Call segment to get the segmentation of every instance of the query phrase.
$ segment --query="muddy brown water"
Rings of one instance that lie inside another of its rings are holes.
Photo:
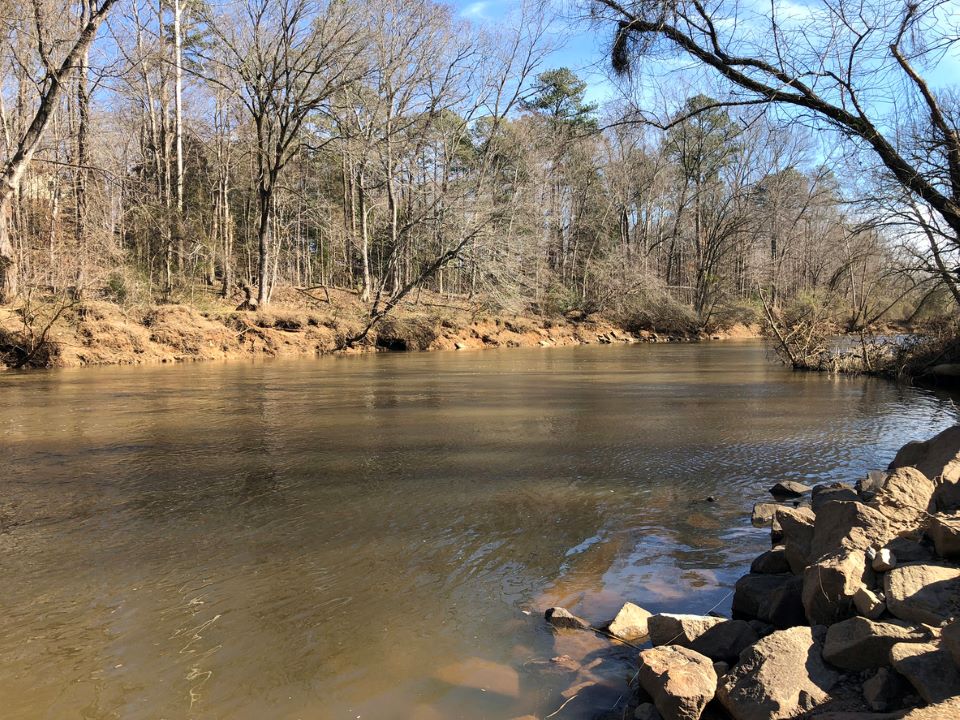
[[[957,410],[950,397],[877,380],[791,373],[770,361],[758,342],[389,355],[282,362],[0,374],[0,716],[8,718],[508,718],[529,713],[543,718],[574,696],[556,718],[588,718],[607,707],[621,707],[626,665],[618,665],[605,642],[584,633],[552,633],[538,616],[547,605],[563,604],[593,620],[607,619],[626,598],[655,611],[728,610],[730,586],[767,542],[766,532],[750,527],[746,512],[775,480],[823,481],[854,478],[863,469],[884,466],[898,445],[956,422]]]

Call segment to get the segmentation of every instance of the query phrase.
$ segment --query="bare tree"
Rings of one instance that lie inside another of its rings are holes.
[[[214,59],[229,68],[238,83],[237,91],[255,129],[258,268],[257,303],[268,304],[272,285],[271,266],[271,240],[275,194],[281,174],[298,150],[304,125],[309,118],[329,104],[338,92],[358,80],[358,66],[355,60],[362,32],[352,4],[341,0],[326,2],[311,0],[246,0],[237,11],[230,5],[215,9],[206,23],[223,45],[223,54]]]
[[[42,64],[43,73],[38,86],[37,108],[25,132],[16,140],[11,142],[9,157],[0,175],[0,303],[8,303],[18,296],[18,279],[17,256],[10,234],[10,218],[12,207],[22,179],[52,119],[70,74],[80,65],[100,26],[116,0],[103,0],[99,4],[83,7],[79,31],[61,54],[56,46],[50,47],[48,43],[49,20],[38,1],[33,3],[33,18],[35,25],[36,51]]]
[[[958,40],[942,17],[950,5],[939,0],[922,0],[892,6],[883,0],[816,2],[805,7],[806,15],[800,19],[788,17],[774,1],[765,14],[734,1],[708,2],[702,0],[590,0],[595,17],[615,27],[611,59],[615,70],[627,74],[634,59],[661,53],[685,55],[718,73],[733,92],[728,104],[776,106],[803,121],[829,126],[858,148],[868,149],[890,176],[914,198],[939,216],[951,232],[944,249],[954,254],[960,247],[960,142],[955,101],[935,91],[923,74]]]

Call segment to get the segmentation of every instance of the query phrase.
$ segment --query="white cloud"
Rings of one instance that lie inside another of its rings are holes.
[[[479,1],[471,3],[464,7],[460,14],[463,17],[470,19],[487,20],[492,19],[488,16],[487,12],[491,5],[490,0],[479,0]]]

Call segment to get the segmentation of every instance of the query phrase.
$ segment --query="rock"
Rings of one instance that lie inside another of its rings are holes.
[[[717,676],[710,659],[688,648],[673,646],[662,646],[648,649],[640,652],[639,684],[653,699],[656,708],[665,720],[698,720],[707,704],[715,695],[717,683]]]
[[[816,631],[808,627],[797,627],[775,632],[743,651],[739,663],[722,679],[716,697],[735,720],[779,720],[798,716],[829,700],[829,693],[839,676],[825,664],[821,656],[822,629]]]
[[[813,487],[811,497],[811,504],[814,512],[819,512],[820,508],[828,502],[835,501],[855,501],[860,499],[853,487],[844,483],[833,483],[831,484],[820,484]]]
[[[884,578],[884,591],[888,611],[900,619],[937,625],[953,617],[960,615],[960,569],[948,565],[916,563],[907,565],[901,565],[887,573]]]
[[[942,482],[935,490],[931,503],[934,509],[940,512],[951,514],[957,513],[960,509],[960,482]]]
[[[769,575],[751,573],[743,576],[736,582],[732,604],[732,613],[734,618],[747,620],[756,619],[768,622],[769,614],[769,601],[772,593],[791,579],[792,575]]]
[[[890,473],[886,471],[872,470],[864,477],[857,480],[854,487],[857,493],[862,496],[865,493],[875,493],[883,487]]]
[[[915,540],[905,537],[898,537],[890,541],[885,547],[889,549],[895,556],[898,563],[925,562],[932,561],[935,557],[934,552],[928,547]]]
[[[811,559],[811,544],[813,540],[816,516],[810,508],[781,508],[776,512],[775,519],[781,530],[785,556],[791,572],[798,576],[802,572]]]
[[[726,620],[710,628],[690,643],[690,648],[715,661],[725,662],[731,665],[736,663],[744,649],[756,642],[760,638],[750,624],[741,620]]]
[[[893,646],[890,651],[890,659],[894,669],[906,678],[924,701],[931,704],[938,703],[960,694],[960,671],[952,662],[947,652],[932,643],[901,643]]]
[[[769,526],[777,510],[783,506],[776,503],[756,503],[753,508],[751,519],[752,524],[757,527]]]
[[[751,619],[746,621],[758,636],[760,638],[767,636],[776,630],[776,629],[773,625],[757,619]]]
[[[730,664],[724,661],[715,661],[713,664],[714,669],[719,679],[726,674],[729,670]]]
[[[905,467],[894,470],[887,479],[883,487],[869,504],[887,517],[890,523],[897,531],[891,537],[903,531],[912,531],[924,518],[927,512],[931,510],[933,496],[936,486],[923,472],[911,467]]]
[[[744,620],[728,620],[714,617],[689,615],[661,614],[650,617],[649,624],[651,641],[654,646],[667,645],[676,645],[692,649],[714,661],[736,662],[741,651],[758,640],[757,632]]]
[[[775,546],[783,543],[783,530],[775,514],[770,524],[771,532],[770,530],[771,545]]]
[[[651,615],[648,611],[632,603],[626,602],[606,630],[612,635],[622,640],[633,641],[647,638],[649,634],[647,622]]]
[[[863,617],[855,617],[832,625],[828,628],[823,649],[823,658],[834,666],[847,670],[862,670],[889,665],[891,648],[898,643],[911,642],[925,642],[931,639],[929,634],[921,630],[892,623],[875,622]]]
[[[635,720],[662,720],[662,716],[660,714],[652,703],[644,703],[635,708],[634,715]]]
[[[785,628],[804,623],[805,619],[801,596],[803,580],[791,575],[768,575],[751,573],[740,578],[735,586],[732,608],[734,619],[759,620],[773,625],[779,628]]]
[[[939,514],[931,517],[926,532],[928,536],[933,542],[937,554],[944,558],[955,559],[960,558],[960,516]]]
[[[886,572],[896,567],[897,563],[897,558],[890,549],[885,547],[878,551],[873,557],[871,561],[871,567],[876,572]]]
[[[863,693],[864,699],[871,710],[880,712],[896,708],[900,700],[910,691],[904,678],[894,671],[887,667],[880,667],[876,673],[863,683]]]
[[[759,637],[757,633],[749,623],[742,620],[727,620],[708,629],[701,635],[691,642],[690,647],[714,661],[725,662],[731,665],[738,661],[740,653],[746,648],[758,641]]]
[[[951,720],[960,717],[960,697],[947,699],[946,701],[925,707],[912,710],[902,717],[902,720]]]
[[[802,483],[786,480],[777,483],[768,490],[775,498],[793,498],[800,497],[812,490],[812,488]]]
[[[887,518],[876,509],[858,501],[838,501],[825,504],[816,517],[813,536],[810,546],[810,560],[813,561],[842,549],[854,549],[864,551],[872,545],[882,546],[897,534],[891,531]]]
[[[461,342],[457,342],[454,344],[455,348],[455,349],[460,350],[467,349],[468,346],[465,343]]]
[[[871,590],[865,587],[861,587],[854,595],[853,601],[858,614],[871,620],[878,620],[886,610],[886,603],[875,593]]]
[[[862,586],[873,586],[872,571],[867,567],[865,552],[858,550],[840,550],[817,561],[806,569],[803,576],[802,600],[807,620],[813,625],[828,625],[850,617],[853,613],[853,597]]]
[[[949,653],[953,660],[955,665],[960,669],[960,620],[956,620],[942,628],[941,641],[942,647]]]
[[[947,482],[960,482],[960,425],[955,425],[924,442],[911,442],[903,446],[889,466],[891,470],[904,467],[915,467],[928,478],[942,477]]]
[[[782,574],[791,572],[790,564],[787,560],[784,546],[778,545],[755,558],[751,565],[750,572],[762,574]]]
[[[553,607],[545,611],[545,619],[555,627],[566,629],[591,629],[590,623],[572,614],[564,608],[560,607]]]
[[[802,598],[803,586],[803,577],[794,576],[773,591],[769,600],[769,612],[767,621],[779,629],[783,629],[806,624],[806,616]]]
[[[657,614],[651,616],[648,621],[649,634],[652,645],[657,646],[670,645],[674,644],[689,647],[691,642],[716,625],[724,622],[724,618],[686,614]]]

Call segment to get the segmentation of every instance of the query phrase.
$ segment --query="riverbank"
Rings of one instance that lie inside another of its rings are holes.
[[[456,299],[425,292],[403,305],[374,329],[363,343],[343,350],[343,339],[361,331],[368,308],[354,293],[338,289],[279,292],[276,302],[263,310],[238,310],[236,299],[225,301],[203,293],[192,303],[126,306],[102,300],[63,303],[52,299],[16,308],[0,308],[0,367],[62,368],[95,365],[131,365],[267,357],[282,357],[384,351],[467,350],[507,347],[551,347],[639,342],[673,342],[760,337],[759,327],[740,325],[715,329],[708,333],[693,333],[674,328],[625,329],[622,325],[598,315],[547,317],[529,314],[502,314],[486,310],[481,302]]]
[[[867,471],[853,482],[808,487],[796,482],[780,482],[769,489],[774,501],[755,504],[752,523],[771,528],[772,549],[758,556],[733,590],[732,619],[716,615],[654,614],[627,602],[611,622],[597,626],[560,608],[549,608],[544,615],[559,633],[592,631],[611,639],[612,647],[635,647],[640,653],[630,689],[636,694],[617,712],[648,720],[698,720],[702,717],[759,720],[800,717],[839,720],[929,720],[960,717],[960,426],[953,426],[927,441],[908,443],[897,452],[886,471]]]

